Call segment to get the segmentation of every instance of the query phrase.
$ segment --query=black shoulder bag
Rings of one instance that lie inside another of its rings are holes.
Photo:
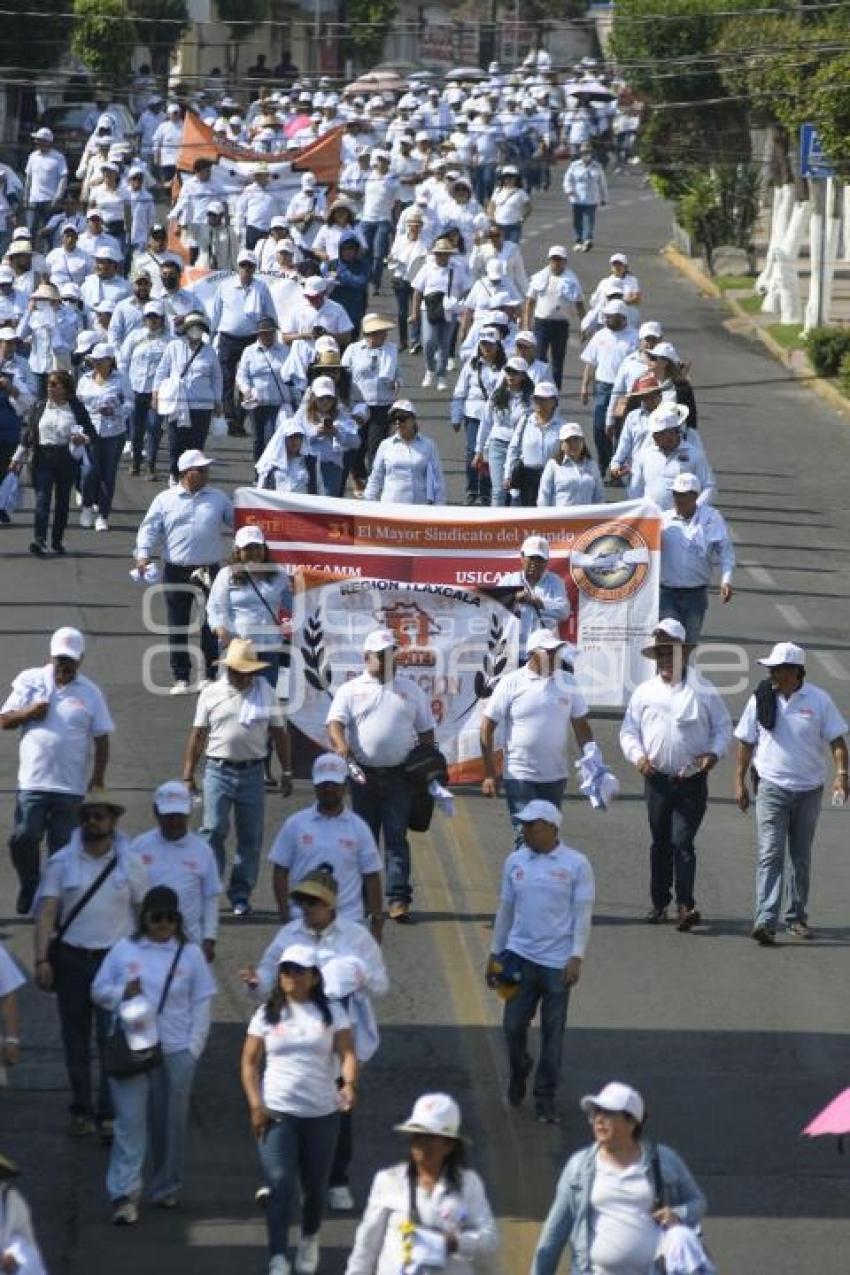
[[[160,1040],[146,1048],[133,1050],[129,1045],[123,1025],[116,1013],[114,1029],[108,1039],[105,1054],[105,1072],[111,1079],[128,1079],[155,1069],[162,1064],[162,1049]],[[157,1009],[157,1018],[162,1014],[180,958],[185,946],[185,942],[180,942],[166,979]]]

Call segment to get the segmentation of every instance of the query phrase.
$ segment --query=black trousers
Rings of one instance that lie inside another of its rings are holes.
[[[50,445],[38,447],[33,468],[33,483],[35,490],[34,536],[37,541],[46,543],[52,503],[53,507],[53,520],[51,542],[54,549],[62,544],[69,514],[70,496],[76,474],[77,466],[67,446]]]
[[[241,407],[237,407],[234,401],[235,376],[240,358],[244,350],[256,339],[254,335],[242,337],[219,332],[218,356],[222,371],[224,412],[229,422],[243,427],[245,413]]]
[[[675,879],[675,894],[677,907],[693,908],[696,862],[694,841],[706,811],[708,792],[706,775],[700,774],[682,780],[659,774],[645,777],[645,796],[652,839],[650,853],[651,897],[654,908],[666,908],[670,903]]]
[[[570,326],[568,321],[551,319],[536,319],[534,323],[534,332],[537,342],[537,357],[543,360],[549,358],[555,384],[560,389],[562,385],[562,380]]]
[[[163,568],[163,584],[176,586],[166,590],[165,596],[171,668],[175,681],[192,681],[189,649],[189,633],[193,604],[203,605],[203,591],[190,579],[195,567],[164,563]],[[200,641],[204,664],[203,676],[213,679],[216,675],[215,661],[218,656],[218,643],[205,618],[200,631]],[[207,567],[213,579],[219,569],[217,563]]]

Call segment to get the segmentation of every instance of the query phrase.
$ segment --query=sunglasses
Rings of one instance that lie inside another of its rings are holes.
[[[150,911],[145,914],[148,922],[154,924],[166,923],[175,924],[179,921],[180,917],[179,912],[172,910],[162,910],[160,911]]]
[[[112,812],[107,809],[103,809],[87,808],[82,812],[81,817],[82,821],[99,820],[104,820],[109,818]]]

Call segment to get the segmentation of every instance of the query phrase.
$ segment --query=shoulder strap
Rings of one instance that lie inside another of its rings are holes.
[[[178,948],[169,970],[157,1008],[157,1014],[160,1015],[164,1008],[179,961],[185,946],[185,942],[181,941],[178,946]]]
[[[653,1146],[649,1164],[649,1168],[654,1197],[654,1211],[665,1206],[666,1193],[661,1171],[659,1151],[658,1146]]]
[[[281,397],[282,405],[286,397],[276,371],[267,351],[263,346],[263,353]]]
[[[118,864],[118,854],[114,856],[81,897],[70,910],[67,917],[62,922],[57,929],[54,938],[60,942],[72,923],[97,893]]]
[[[280,619],[273,611],[267,600],[262,594],[252,577],[249,571],[245,571],[245,576],[257,596],[277,627],[280,625]]]
[[[415,1225],[419,1224],[420,1220],[416,1196],[416,1185],[415,1174],[411,1166],[407,1168],[408,1189],[408,1222]]]
[[[192,354],[186,363],[180,374],[180,380],[184,378],[195,359],[200,353],[203,347],[203,342],[201,342]]]

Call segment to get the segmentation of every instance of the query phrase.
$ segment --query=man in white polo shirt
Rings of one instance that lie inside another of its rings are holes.
[[[525,539],[521,548],[521,570],[504,575],[499,583],[502,588],[517,587],[512,606],[519,619],[519,662],[523,663],[527,656],[528,634],[541,627],[553,628],[569,619],[570,607],[563,579],[547,568],[550,553],[549,544],[545,537],[532,535]]]
[[[844,736],[849,726],[827,693],[818,687],[805,682],[805,650],[792,642],[780,642],[759,663],[769,670],[769,679],[761,683],[749,700],[734,733],[738,741],[735,788],[737,804],[746,813],[751,801],[746,776],[751,763],[759,778],[756,793],[756,825],[758,852],[755,919],[752,936],[761,946],[773,946],[782,902],[786,851],[790,860],[786,929],[800,940],[814,938],[807,915],[812,845],[819,816],[826,774],[825,745],[830,748],[835,766],[832,801],[842,805],[848,800],[848,751]]]
[[[187,785],[179,780],[170,780],[160,785],[154,793],[153,810],[157,826],[135,838],[129,849],[140,857],[147,870],[149,887],[168,886],[178,895],[184,928],[190,940],[201,945],[208,962],[214,959],[218,927],[218,900],[221,893],[221,883],[214,855],[208,842],[202,837],[190,831],[189,824],[192,807],[192,795]]]
[[[289,923],[291,911],[298,912],[297,906],[290,910],[290,886],[312,871],[322,869],[332,873],[338,884],[337,912],[348,919],[362,922],[367,914],[373,937],[380,941],[383,924],[383,902],[380,855],[373,834],[367,823],[344,804],[349,769],[344,759],[335,753],[323,753],[313,763],[312,776],[316,800],[312,805],[295,813],[284,822],[268,855],[273,867],[273,886],[282,924]]]
[[[46,833],[49,856],[66,846],[77,824],[77,814],[84,794],[89,787],[103,787],[109,754],[109,736],[115,729],[105,697],[97,685],[79,672],[85,651],[84,635],[75,628],[63,627],[52,633],[49,664],[19,672],[0,713],[0,730],[21,729],[14,828],[8,844],[20,884],[16,908],[19,915],[29,914],[39,877],[39,847]]]
[[[586,856],[560,841],[560,810],[549,801],[533,800],[519,812],[525,844],[513,851],[505,861],[486,977],[490,986],[497,986],[499,974],[517,980],[515,994],[506,999],[503,1022],[510,1064],[508,1100],[513,1107],[522,1104],[533,1062],[528,1052],[528,1029],[540,1005],[541,1045],[533,1087],[537,1118],[541,1123],[561,1123],[555,1100],[560,1075],[563,1041],[570,991],[579,980],[590,932],[595,891],[594,874]]]
[[[569,768],[568,743],[571,728],[580,748],[594,740],[588,720],[588,708],[573,676],[562,669],[560,654],[566,644],[555,632],[540,627],[528,639],[529,658],[527,664],[502,678],[484,709],[480,730],[480,741],[486,776],[482,784],[484,796],[496,796],[495,739],[498,725],[504,726],[504,785],[508,809],[519,839],[521,835],[519,812],[532,799],[543,799],[560,808],[566,786]]]
[[[561,245],[554,245],[549,249],[547,266],[534,274],[529,280],[522,327],[533,328],[539,357],[544,360],[550,357],[554,381],[560,391],[569,332],[569,318],[574,307],[578,320],[584,318],[585,310],[582,287],[575,273],[567,267],[567,249]]]
[[[386,865],[386,891],[389,917],[400,923],[409,922],[412,893],[410,878],[410,851],[407,834],[412,794],[405,770],[405,761],[416,743],[433,744],[435,725],[428,698],[415,682],[395,671],[396,640],[391,630],[381,628],[369,633],[364,642],[365,672],[341,684],[334,696],[326,721],[332,749],[347,761],[351,758],[362,770],[366,781],[352,784],[352,807],[368,824],[377,843],[383,830]]]

